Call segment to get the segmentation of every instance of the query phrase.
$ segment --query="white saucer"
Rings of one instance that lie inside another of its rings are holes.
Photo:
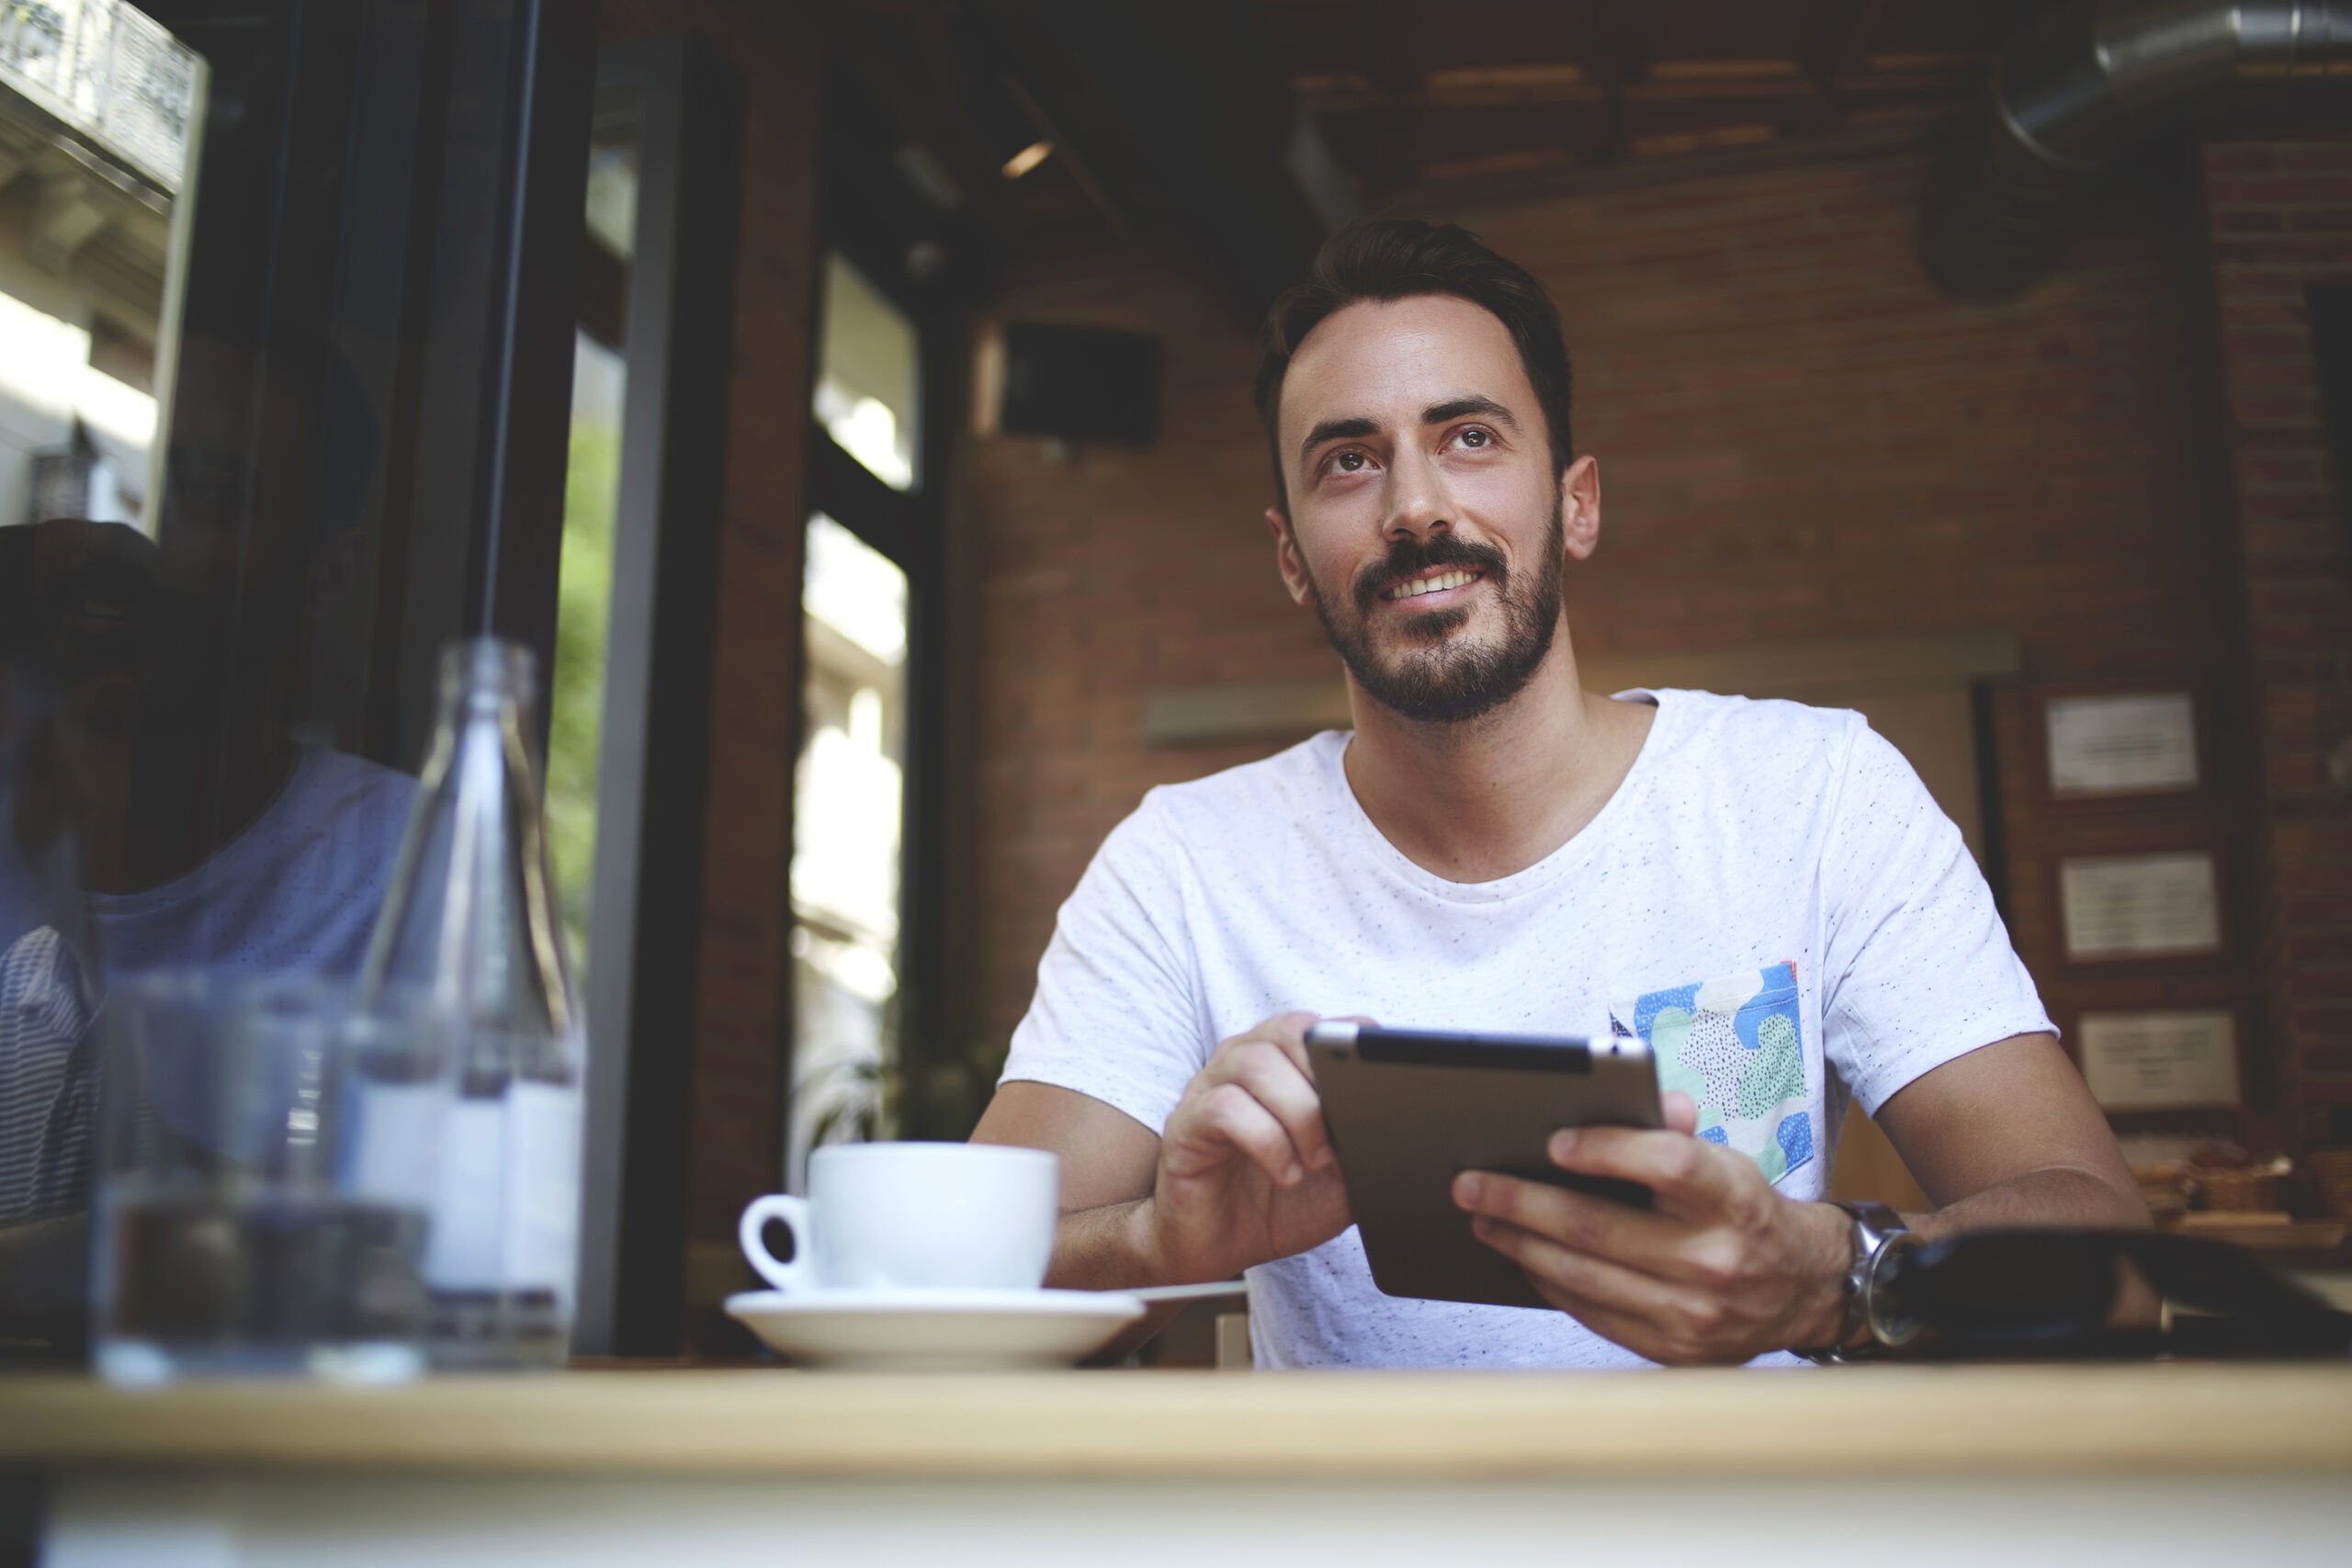
[[[757,1333],[770,1347],[800,1361],[836,1367],[935,1371],[1072,1364],[1108,1343],[1118,1331],[1145,1314],[1146,1303],[1128,1292],[1082,1291],[847,1290],[803,1292],[752,1292],[729,1296],[725,1310]]]

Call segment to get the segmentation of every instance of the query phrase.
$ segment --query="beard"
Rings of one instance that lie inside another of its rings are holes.
[[[1307,575],[1314,604],[1329,640],[1360,686],[1375,700],[1406,718],[1431,724],[1458,724],[1483,717],[1518,695],[1547,656],[1561,619],[1564,540],[1564,502],[1555,495],[1545,549],[1537,567],[1524,575],[1512,573],[1498,550],[1487,545],[1462,541],[1450,533],[1396,542],[1385,558],[1358,573],[1348,605],[1336,605],[1309,571]],[[1494,588],[1502,612],[1503,634],[1495,641],[1464,644],[1453,635],[1468,623],[1475,606],[1464,605],[1408,616],[1390,633],[1388,649],[1377,646],[1370,619],[1383,590],[1423,571],[1446,566],[1476,571]]]

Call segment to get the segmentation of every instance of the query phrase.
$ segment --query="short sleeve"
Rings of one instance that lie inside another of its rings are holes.
[[[2022,1033],[2054,1031],[1963,839],[1901,754],[1857,716],[1824,857],[1825,942],[1823,1004],[1825,1054],[1868,1113],[1932,1068],[1983,1046]]]
[[[1148,795],[1141,807],[1111,833],[1058,914],[1054,936],[1039,966],[1037,990],[1016,1031],[1000,1082],[1035,1081],[1069,1089],[1104,1101],[1159,1134],[1207,1055],[1206,1033],[1185,921],[1183,855],[1165,807]]]

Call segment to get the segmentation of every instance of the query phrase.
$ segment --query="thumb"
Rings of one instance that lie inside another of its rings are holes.
[[[1678,1090],[1668,1090],[1661,1098],[1661,1110],[1667,1129],[1689,1135],[1695,1135],[1699,1115],[1697,1104],[1688,1094]]]

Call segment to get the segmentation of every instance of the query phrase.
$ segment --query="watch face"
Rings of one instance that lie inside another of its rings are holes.
[[[1871,1263],[1869,1279],[1862,1293],[1865,1317],[1871,1337],[1885,1348],[1901,1348],[1917,1337],[1923,1325],[1917,1314],[1904,1311],[1894,1305],[1898,1293],[1894,1288],[1906,1258],[1922,1245],[1920,1237],[1906,1229],[1888,1238]]]

